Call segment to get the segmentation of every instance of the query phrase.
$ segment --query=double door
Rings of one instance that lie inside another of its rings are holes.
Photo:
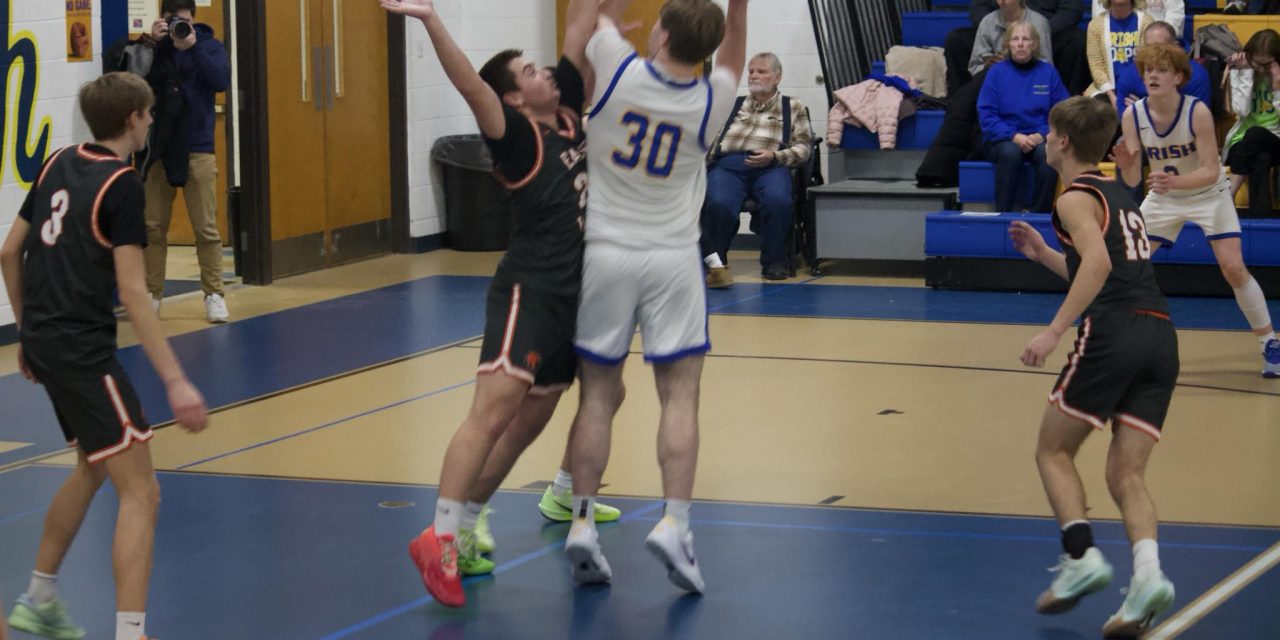
[[[266,181],[269,191],[271,275],[278,277],[352,261],[391,250],[391,177],[387,21],[377,2],[370,0],[273,0],[262,3],[266,64]]]

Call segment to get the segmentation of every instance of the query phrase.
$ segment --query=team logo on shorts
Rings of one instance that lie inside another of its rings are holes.
[[[539,353],[535,351],[531,351],[526,354],[525,359],[525,366],[531,371],[536,371],[538,368],[541,361],[541,357]]]

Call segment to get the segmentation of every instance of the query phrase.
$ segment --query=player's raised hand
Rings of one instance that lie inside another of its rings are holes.
[[[169,402],[176,422],[185,430],[191,433],[198,433],[204,430],[208,424],[207,410],[203,396],[189,381],[184,378],[168,386],[167,393]]]
[[[1008,231],[1014,248],[1033,261],[1040,262],[1044,255],[1051,250],[1039,232],[1029,224],[1021,220],[1015,220],[1010,225]]]
[[[1155,193],[1163,195],[1169,191],[1172,187],[1172,174],[1162,171],[1152,171],[1148,177],[1150,190]]]
[[[436,12],[434,7],[433,0],[379,0],[380,7],[389,12],[416,18],[424,21],[434,16]]]
[[[1112,147],[1112,152],[1113,160],[1118,167],[1130,167],[1139,159],[1139,151],[1130,149],[1123,139]]]
[[[1038,368],[1043,367],[1048,357],[1056,348],[1061,338],[1051,329],[1047,329],[1028,342],[1020,359],[1024,365]]]

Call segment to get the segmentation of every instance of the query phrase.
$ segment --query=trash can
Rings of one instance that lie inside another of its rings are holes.
[[[507,249],[513,225],[513,216],[507,192],[494,176],[492,159],[482,137],[478,134],[443,136],[433,144],[431,155],[442,167],[448,246],[459,251],[500,251]]]

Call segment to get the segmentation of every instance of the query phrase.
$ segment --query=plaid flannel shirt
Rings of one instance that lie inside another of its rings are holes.
[[[810,122],[802,104],[797,100],[791,97],[792,130],[789,147],[779,151],[782,140],[782,123],[781,92],[777,90],[771,99],[761,104],[748,94],[735,119],[728,127],[718,148],[718,154],[748,152],[767,149],[776,152],[777,163],[787,167],[801,165],[809,159],[812,149]]]

